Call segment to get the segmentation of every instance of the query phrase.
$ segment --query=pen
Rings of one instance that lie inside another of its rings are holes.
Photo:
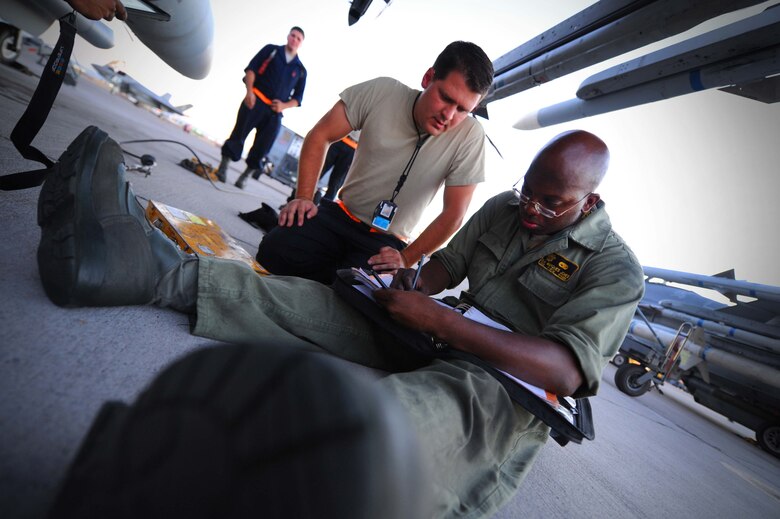
[[[379,274],[372,269],[368,269],[368,271],[371,275],[375,277],[375,278],[381,286],[382,288],[387,289],[389,288]]]
[[[423,253],[418,263],[418,266],[413,279],[412,289],[415,289],[419,278],[424,259],[425,259],[426,255]]]

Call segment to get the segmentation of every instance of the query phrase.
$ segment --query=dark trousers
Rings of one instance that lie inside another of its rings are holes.
[[[329,149],[321,175],[323,174],[331,167],[333,168],[329,178],[327,191],[323,198],[331,201],[335,199],[337,193],[344,181],[355,154],[355,149],[348,145],[341,140],[332,144]]]
[[[242,102],[239,108],[235,125],[230,137],[223,144],[221,154],[237,162],[241,157],[245,141],[252,128],[256,130],[254,141],[246,160],[246,164],[250,168],[260,169],[260,161],[270,150],[281,127],[281,114],[274,112],[258,98],[254,106],[251,110]]]
[[[327,191],[322,198],[329,200],[335,200],[338,191],[342,185],[354,157],[355,149],[341,141],[338,141],[330,145],[325,160],[323,167],[320,173],[320,179],[332,166],[332,170],[329,178]],[[294,189],[286,201],[292,201],[296,196],[296,189]],[[315,199],[315,203],[319,202]]]
[[[352,267],[367,267],[367,260],[378,252],[381,247],[390,246],[401,251],[406,244],[394,236],[382,233],[371,232],[368,225],[351,220],[336,203],[327,200],[323,200],[315,217],[305,222],[302,227],[295,224],[291,227],[278,226],[263,237],[256,257],[259,263],[273,274],[302,277],[329,284],[335,280],[335,270]]]

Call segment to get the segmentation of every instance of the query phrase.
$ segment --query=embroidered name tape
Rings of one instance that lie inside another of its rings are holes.
[[[569,281],[572,275],[578,270],[579,266],[572,261],[556,253],[549,254],[538,260],[537,265],[557,278],[565,282]]]

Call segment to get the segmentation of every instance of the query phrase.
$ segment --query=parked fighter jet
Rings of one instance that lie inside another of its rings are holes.
[[[515,129],[531,129],[551,125],[712,88],[770,103],[780,101],[780,79],[776,75],[780,70],[780,9],[776,3],[758,0],[601,0],[495,60],[495,78],[490,90],[478,109],[477,114],[487,117],[487,107],[490,103],[682,32],[721,15],[761,4],[770,5],[757,15],[714,30],[606,70],[585,80],[576,93],[577,98],[530,113],[515,123]]]
[[[208,74],[211,64],[213,48],[214,23],[209,0],[157,0],[153,3],[135,0],[126,5],[146,6],[163,12],[169,17],[168,21],[148,17],[138,12],[129,12],[127,24],[141,41],[164,61],[183,75],[195,79],[202,79]],[[0,0],[0,56],[4,62],[13,61],[18,54],[21,43],[21,29],[38,37],[61,17],[73,10],[64,0]],[[75,23],[78,35],[98,48],[110,48],[114,45],[112,29],[102,21],[89,20],[77,13]]]
[[[170,94],[166,93],[163,97],[156,94],[124,72],[115,68],[114,62],[104,65],[92,64],[93,68],[106,80],[112,85],[113,90],[123,93],[134,103],[139,104],[166,111],[180,115],[184,115],[184,111],[192,107],[191,104],[179,106],[175,106],[170,103]]]

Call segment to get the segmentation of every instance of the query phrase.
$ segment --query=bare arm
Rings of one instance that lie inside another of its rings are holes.
[[[455,349],[472,353],[494,366],[516,376],[520,379],[562,396],[572,395],[583,383],[584,377],[572,352],[562,344],[545,339],[496,329],[475,322],[450,309],[441,306],[419,291],[390,290],[378,290],[374,294],[378,302],[384,306],[394,319],[411,328],[428,333],[446,342]],[[444,268],[434,260],[425,266],[434,264],[431,270],[424,268],[422,275],[422,289],[430,283],[432,289],[441,281],[438,277]]]
[[[279,226],[292,226],[296,221],[299,226],[304,224],[305,220],[311,218],[317,214],[317,208],[313,201],[316,185],[330,144],[342,138],[349,133],[352,129],[346,115],[346,107],[341,99],[318,121],[305,137],[301,150],[298,169],[298,178],[296,190],[296,198],[287,204],[280,212]]]
[[[449,186],[444,189],[442,211],[411,244],[402,251],[398,251],[390,247],[384,247],[367,261],[376,271],[394,271],[400,268],[410,267],[418,261],[423,253],[430,254],[436,250],[451,236],[459,229],[472,198],[476,185],[466,185],[462,186]]]

